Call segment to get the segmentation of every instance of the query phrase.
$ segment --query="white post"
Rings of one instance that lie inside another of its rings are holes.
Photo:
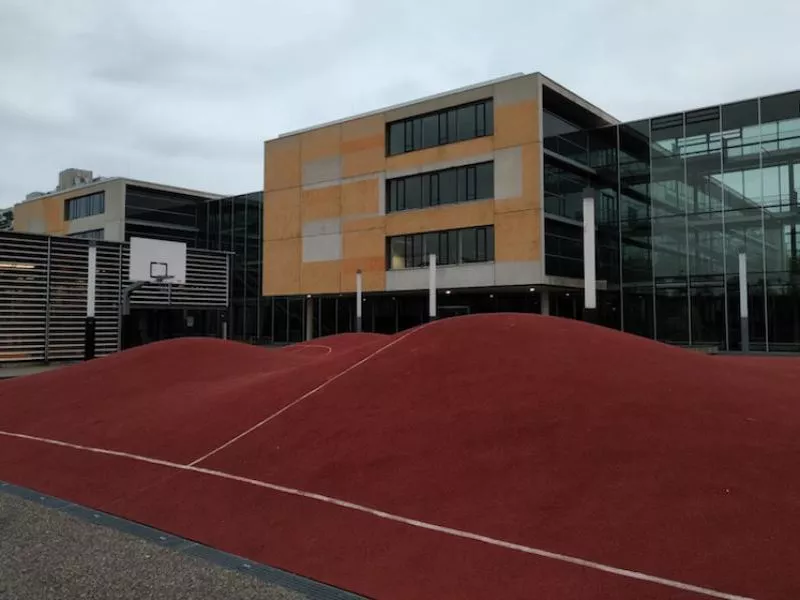
[[[436,285],[436,254],[429,254],[429,318],[431,321],[437,319],[437,308]]]
[[[741,344],[741,348],[743,352],[749,352],[749,324],[748,301],[747,264],[747,260],[746,253],[739,253],[739,288],[740,310]]]
[[[550,295],[548,290],[544,290],[540,293],[541,301],[541,314],[545,316],[550,316]]]
[[[84,356],[85,360],[90,360],[94,358],[95,352],[95,312],[96,290],[97,252],[96,242],[91,241],[88,250],[87,300],[85,326],[85,337]]]
[[[356,331],[360,333],[362,329],[362,272],[359,268],[356,273]]]
[[[584,319],[592,322],[596,321],[597,300],[596,295],[596,261],[595,238],[595,194],[593,189],[588,188],[584,191],[583,206],[583,232],[584,250],[583,254],[584,270],[584,292],[585,312]]]

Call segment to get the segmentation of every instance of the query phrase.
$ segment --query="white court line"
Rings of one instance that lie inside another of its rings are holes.
[[[756,600],[752,598],[721,592],[716,590],[612,566],[597,562],[493,538],[475,533],[437,525],[414,519],[408,518],[336,498],[235,475],[224,472],[116,451],[79,445],[57,440],[4,431],[0,431],[0,435],[100,454],[119,457],[172,468],[179,470],[198,473],[247,484],[285,494],[314,500],[371,515],[383,519],[460,538],[471,540],[502,548],[533,555],[663,586],[696,593],[704,596],[726,600]]]
[[[190,466],[194,466],[233,444],[279,416],[283,413],[307,398],[323,389],[338,379],[354,369],[370,360],[382,352],[395,345],[410,335],[422,329],[426,326],[425,325],[411,330],[404,334],[396,338],[340,372],[334,375],[316,387],[297,398],[285,406],[243,432],[202,456],[189,463]]]

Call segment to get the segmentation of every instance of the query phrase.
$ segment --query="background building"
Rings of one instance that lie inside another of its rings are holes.
[[[13,226],[13,209],[0,209],[0,231],[10,231]]]
[[[364,272],[364,326],[368,331],[393,332],[426,320],[427,254],[438,254],[440,315],[495,311],[531,311],[580,318],[582,310],[582,195],[587,186],[597,190],[599,314],[605,325],[672,343],[737,351],[740,346],[737,253],[747,252],[751,344],[754,349],[800,351],[800,280],[797,194],[800,183],[800,92],[792,92],[623,124],[541,74],[518,75],[282,136],[265,143],[264,256],[262,334],[278,341],[297,341],[306,337],[353,330],[355,270]]]
[[[284,136],[265,143],[264,294],[272,300],[276,314],[285,314],[289,339],[353,330],[355,274],[361,268],[368,299],[364,306],[364,323],[370,331],[393,332],[425,321],[427,313],[427,255],[435,252],[439,262],[440,310],[442,315],[495,311],[546,312],[580,317],[580,304],[574,292],[581,288],[580,269],[548,270],[543,245],[543,106],[564,105],[563,110],[588,128],[615,122],[613,118],[539,74],[510,77]],[[283,316],[274,322],[274,337],[283,334]]]
[[[55,191],[47,193],[33,192],[14,208],[14,231],[66,236],[109,241],[126,241],[135,236],[186,242],[188,247],[202,245],[198,216],[198,207],[208,200],[219,199],[220,195],[119,177],[93,177],[91,171],[76,169],[66,169],[59,174],[59,183]]]

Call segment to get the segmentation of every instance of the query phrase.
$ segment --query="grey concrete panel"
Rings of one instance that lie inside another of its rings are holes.
[[[319,235],[307,237],[303,237],[303,249],[302,259],[304,263],[337,260],[342,258],[342,235],[334,232],[333,234]]]
[[[543,283],[543,271],[541,262],[537,261],[515,261],[513,262],[499,262],[495,263],[495,279],[496,285],[533,285]]]
[[[443,161],[402,169],[398,169],[386,172],[385,177],[389,179],[450,168],[494,160],[495,153],[486,153],[447,161]]]
[[[104,229],[104,240],[109,241],[124,242],[124,221],[113,221],[105,224]]]
[[[336,218],[315,220],[303,224],[302,231],[302,236],[306,237],[341,233],[341,218]]]
[[[477,287],[486,287],[494,285],[494,267],[492,263],[485,263],[472,265],[443,266],[437,267],[437,289]],[[424,290],[428,289],[428,268],[418,268],[416,269],[387,270],[386,285],[386,291]]]
[[[522,149],[519,146],[496,151],[494,157],[494,177],[495,199],[500,200],[511,198],[517,198],[522,196],[523,182]]]
[[[539,92],[539,80],[535,74],[532,74],[495,84],[494,89],[494,101],[496,106],[510,105],[537,99]]]
[[[341,156],[333,157],[315,160],[304,163],[302,169],[302,185],[304,186],[328,182],[337,181],[341,179]]]

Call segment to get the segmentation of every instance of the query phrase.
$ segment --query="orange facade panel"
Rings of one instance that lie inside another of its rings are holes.
[[[341,131],[341,126],[337,124],[313,130],[300,134],[300,162],[304,163],[320,159],[334,157],[340,155]]]
[[[471,227],[490,224],[494,223],[494,200],[484,200],[420,210],[396,212],[386,216],[386,235],[391,237],[395,235]]]
[[[341,187],[341,216],[372,215],[380,214],[380,186],[381,180],[377,177],[373,178],[350,182],[343,183]]]
[[[341,187],[338,185],[331,185],[326,187],[307,189],[302,191],[300,199],[301,213],[301,221],[303,224],[318,220],[337,218],[341,215]]]
[[[324,261],[320,262],[303,263],[301,266],[301,292],[306,294],[311,293],[339,293],[340,289],[341,272],[340,261]]]
[[[296,136],[280,138],[265,143],[265,192],[301,186],[300,138]]]
[[[294,295],[301,292],[300,270],[301,258],[301,239],[296,239],[264,241],[264,274],[263,291],[265,295]]]
[[[495,222],[495,261],[500,262],[532,261],[541,259],[540,235],[541,221],[541,212],[537,210],[526,210],[512,213],[497,214]]]
[[[300,191],[298,187],[275,191],[269,191],[265,193],[264,202],[264,240],[281,240],[299,238],[301,234],[301,212]]]
[[[468,158],[472,156],[485,155],[494,152],[493,137],[483,137],[456,143],[434,147],[386,158],[386,170],[403,170],[438,163],[448,162]]]
[[[539,131],[539,114],[538,104],[534,99],[513,104],[495,107],[494,148],[499,149],[512,147],[540,141]]]

